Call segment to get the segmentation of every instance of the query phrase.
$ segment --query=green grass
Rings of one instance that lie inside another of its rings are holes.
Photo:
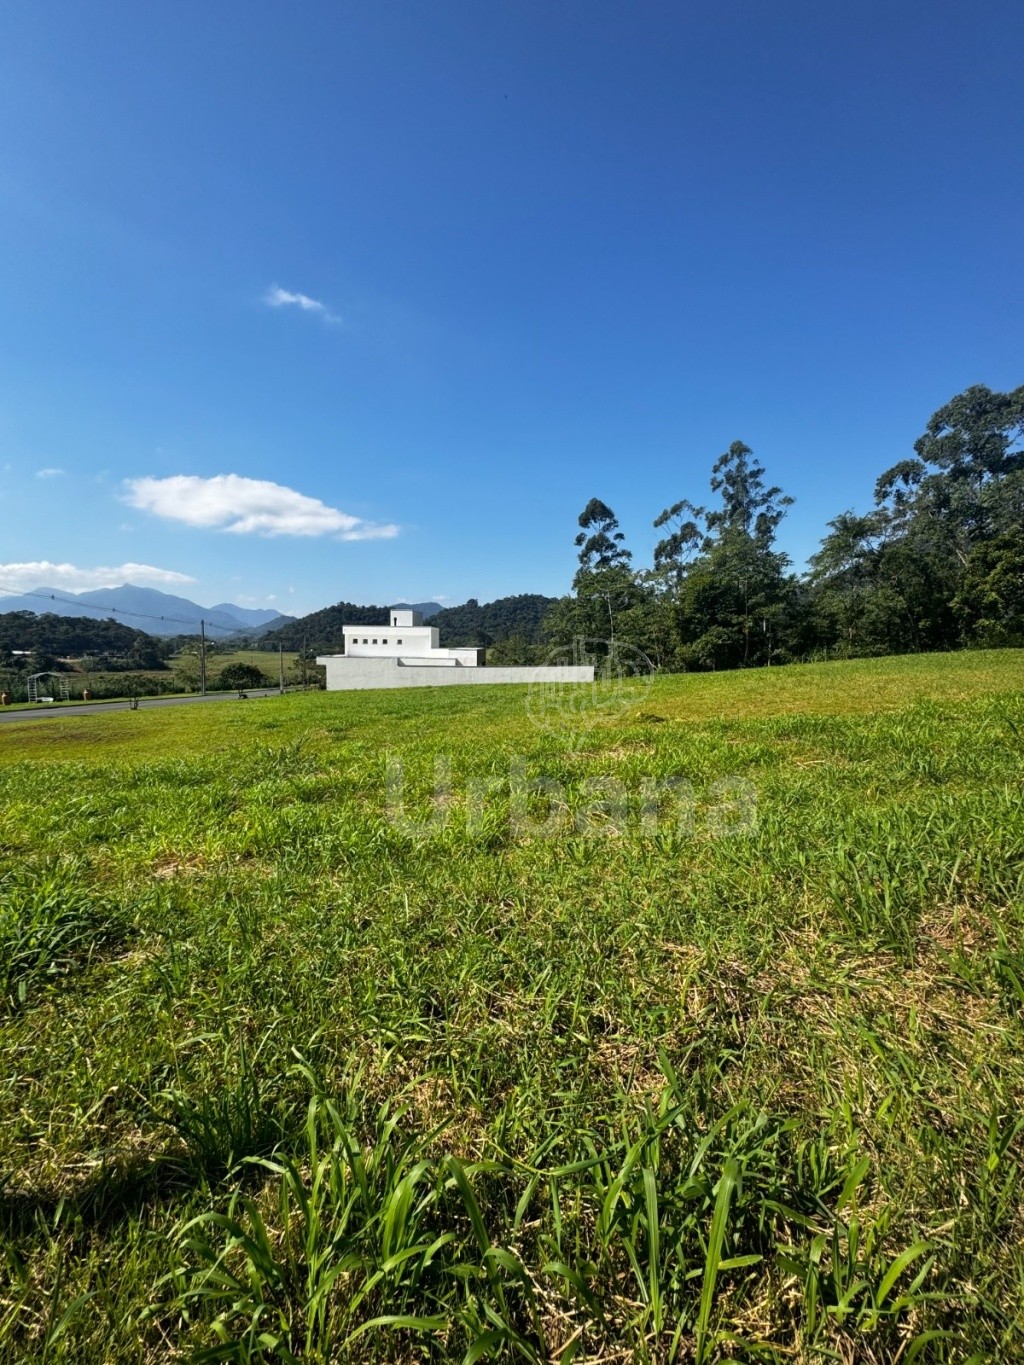
[[[270,679],[276,681],[279,675],[280,658],[278,651],[252,649],[244,650],[230,650],[224,646],[220,646],[208,653],[208,671],[211,677],[218,674],[229,665],[241,663],[253,666],[259,669]],[[294,652],[285,651],[283,657],[286,681],[294,681],[298,678],[299,660],[298,655]]]
[[[132,670],[128,672],[84,671],[68,672],[62,675],[69,685],[69,697],[67,703],[57,698],[51,703],[31,703],[20,701],[11,704],[4,710],[58,710],[67,705],[82,705],[82,691],[89,688],[94,702],[126,697],[141,684],[143,696],[188,694],[175,688],[174,655],[167,670]],[[214,647],[208,653],[208,677],[211,690],[216,688],[218,677],[228,666],[241,663],[257,668],[265,675],[269,685],[275,685],[279,678],[281,661],[277,652],[265,650],[227,650]],[[285,652],[283,656],[285,685],[296,686],[303,682],[302,666],[297,654]],[[24,677],[8,674],[5,686],[16,696],[25,696]],[[311,686],[319,685],[320,672],[312,665],[308,665],[306,677]]]
[[[1009,651],[661,678],[643,699],[577,734],[535,729],[516,688],[293,695],[249,703],[61,718],[0,728],[0,1361],[302,1360],[1001,1361],[1024,1359],[1024,800],[1024,654]],[[642,794],[679,777],[691,785],[653,821]],[[451,757],[451,793],[430,825],[435,755]],[[388,818],[387,759],[404,765],[404,819]]]

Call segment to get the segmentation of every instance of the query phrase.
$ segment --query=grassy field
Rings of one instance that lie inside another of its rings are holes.
[[[241,663],[256,667],[273,682],[277,682],[279,675],[280,658],[277,651],[251,649],[245,650],[229,650],[222,646],[208,654],[208,673],[211,678],[215,677],[228,666]],[[285,651],[283,657],[286,683],[293,683],[299,680],[300,663],[298,655],[292,652]],[[312,665],[308,671],[312,674],[314,670]]]
[[[982,1362],[1024,1359],[1024,787],[1024,654],[1008,651],[655,679],[649,694],[537,728],[516,688],[293,695],[234,706],[110,714],[7,726],[0,733],[0,1353],[2,1361],[377,1360]]]
[[[162,670],[137,670],[129,672],[77,671],[63,674],[70,690],[68,701],[58,700],[48,705],[48,709],[59,709],[66,704],[81,705],[83,689],[90,689],[93,700],[106,700],[129,696],[135,693],[145,696],[186,694],[173,670],[179,656],[172,656],[169,668]],[[243,664],[258,668],[265,676],[269,686],[276,685],[279,679],[281,661],[277,652],[253,650],[218,650],[210,650],[208,661],[208,680],[210,690],[216,690],[221,673],[231,665]],[[303,682],[302,664],[297,654],[286,652],[283,657],[285,685],[296,686]],[[25,696],[24,677],[7,674],[6,686],[19,700],[13,704],[16,709],[37,709],[38,704],[32,705],[23,700]],[[318,685],[322,671],[309,664],[304,675],[310,686]]]

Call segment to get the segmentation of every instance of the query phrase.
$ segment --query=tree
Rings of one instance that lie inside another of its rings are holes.
[[[711,490],[721,496],[721,507],[706,513],[707,531],[722,541],[733,535],[744,537],[759,548],[771,548],[777,528],[794,500],[777,487],[764,488],[764,467],[751,461],[752,449],[737,440],[716,462],[712,469]]]
[[[708,510],[683,500],[666,509],[655,521],[655,527],[671,526],[670,534],[655,548],[655,565],[661,569],[674,620],[677,660],[685,666],[720,668],[774,663],[788,655],[797,603],[796,582],[788,574],[789,560],[774,550],[776,531],[793,500],[778,487],[765,485],[763,467],[752,459],[752,449],[737,440],[713,465],[710,483],[718,502]]]
[[[914,445],[921,467],[934,466],[955,481],[964,481],[978,487],[1024,469],[1024,452],[1020,444],[1024,438],[1024,385],[1008,393],[995,393],[983,385],[975,385],[953,398],[930,418],[924,433]]]
[[[829,531],[818,553],[811,558],[809,578],[816,640],[819,644],[845,654],[897,652],[906,647],[906,605],[897,588],[885,583],[881,563],[885,532],[885,517],[877,511],[860,516],[848,510],[828,523]]]
[[[639,585],[631,567],[632,553],[624,544],[625,539],[613,510],[598,499],[592,497],[578,518],[581,529],[574,541],[579,551],[579,566],[573,581],[576,603],[576,634],[587,639],[612,641],[628,637],[625,617],[636,605],[640,595]]]
[[[225,690],[237,689],[242,690],[249,688],[261,688],[270,685],[267,678],[258,667],[242,662],[236,662],[225,667],[219,675],[217,682],[218,688]]]
[[[1018,532],[998,536],[973,548],[967,560],[959,589],[952,603],[953,611],[968,637],[988,646],[1024,645],[1024,537]]]
[[[158,670],[166,668],[166,663],[158,642],[154,639],[139,632],[125,661],[130,668],[145,670]]]
[[[487,651],[487,663],[496,666],[527,666],[543,663],[545,652],[543,646],[535,644],[522,635],[513,635],[497,642]]]
[[[677,589],[682,583],[688,566],[703,544],[705,533],[701,524],[706,518],[706,510],[683,499],[664,509],[653,522],[654,529],[668,529],[662,539],[654,546],[654,571],[666,575]]]
[[[575,539],[575,544],[579,549],[580,572],[592,573],[627,566],[632,558],[632,554],[624,545],[624,535],[619,529],[619,523],[611,509],[599,499],[592,497],[577,519],[581,528]]]
[[[481,604],[474,598],[461,605],[442,609],[429,622],[439,629],[441,641],[446,646],[497,644],[517,636],[536,644],[540,639],[542,622],[556,599],[536,594],[520,594]]]
[[[648,595],[644,584],[631,568],[632,553],[625,545],[625,537],[611,508],[599,499],[592,497],[578,517],[580,529],[575,538],[579,564],[572,583],[572,593],[554,603],[544,619],[543,634],[548,641],[564,644],[573,639],[586,640],[591,653],[599,653],[610,648],[610,642],[634,643],[634,612]]]
[[[1024,473],[1024,386],[1004,395],[977,384],[952,399],[932,416],[923,435],[915,442],[915,458],[901,461],[884,473],[876,483],[876,505],[886,513],[890,538],[912,534],[929,539],[939,553],[952,556],[965,564],[972,546],[1007,528],[1003,500],[1010,497],[1018,526]]]
[[[830,523],[830,533],[812,562],[815,614],[828,641],[858,653],[954,648],[976,640],[995,642],[1017,639],[1020,632],[1017,585],[1024,544],[1024,387],[1001,394],[977,384],[954,397],[931,417],[910,458],[899,461],[883,473],[875,485],[875,511],[862,518],[850,512]]]

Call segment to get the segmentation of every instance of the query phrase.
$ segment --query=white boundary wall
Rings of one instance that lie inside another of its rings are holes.
[[[594,683],[594,665],[476,667],[459,663],[425,663],[397,658],[348,657],[344,655],[318,656],[316,663],[326,668],[326,690],[351,690],[442,685]]]

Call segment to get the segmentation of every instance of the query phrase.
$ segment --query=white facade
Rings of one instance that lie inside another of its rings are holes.
[[[594,666],[485,667],[485,650],[474,648],[441,648],[438,628],[423,625],[421,613],[405,609],[389,610],[389,625],[372,627],[343,625],[344,654],[319,656],[316,663],[325,667],[327,690],[358,690],[407,686],[555,682],[594,683]]]
[[[594,669],[593,665],[581,666],[436,666],[417,664],[410,659],[369,658],[347,659],[342,655],[318,656],[317,663],[326,667],[326,690],[356,690],[451,685],[586,683],[594,684]]]
[[[343,625],[344,655],[350,659],[407,659],[419,665],[448,667],[457,666],[476,667],[483,663],[483,651],[475,648],[445,649],[439,646],[439,632],[437,628],[423,625],[421,613],[410,610],[395,610],[389,612],[389,625],[377,627]]]

